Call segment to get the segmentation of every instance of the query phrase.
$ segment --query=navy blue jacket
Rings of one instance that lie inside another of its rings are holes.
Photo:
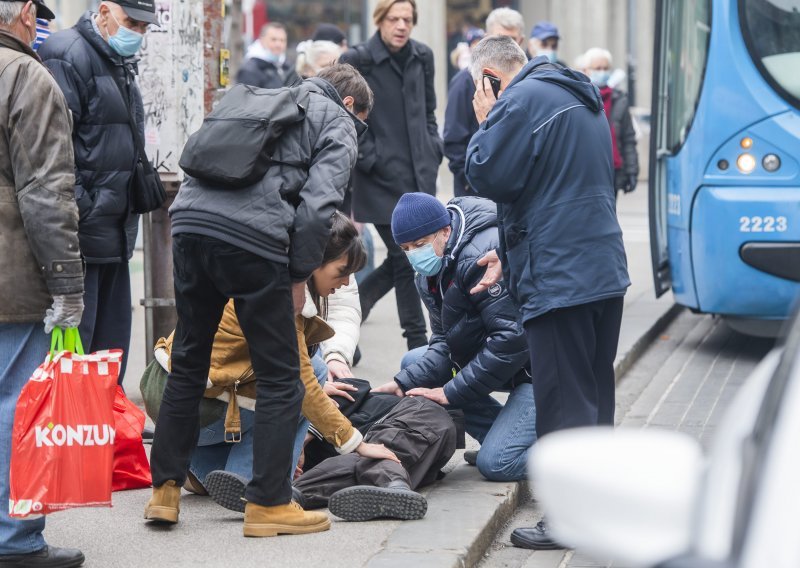
[[[81,252],[87,263],[103,263],[126,262],[132,255],[138,228],[138,216],[129,212],[129,187],[137,157],[126,104],[115,82],[112,71],[128,85],[128,97],[141,134],[144,139],[144,114],[141,96],[134,79],[135,67],[133,58],[122,59],[94,29],[91,12],[85,12],[74,27],[54,34],[42,45],[39,54],[61,88],[73,117],[73,140],[75,159],[75,196],[80,213],[79,234]]]
[[[545,57],[537,57],[528,63],[508,86],[470,143],[467,156],[466,176],[476,192],[497,202],[502,235],[500,251],[504,272],[511,293],[520,305],[524,322],[552,310],[624,295],[630,283],[621,230],[616,216],[611,137],[600,94],[584,75],[566,68],[547,64]]]
[[[530,360],[523,328],[519,322],[519,310],[502,282],[489,290],[473,296],[470,292],[486,270],[476,264],[477,260],[499,246],[496,207],[491,201],[475,197],[461,197],[449,201],[452,232],[446,247],[443,266],[439,275],[431,278],[417,275],[416,286],[429,313],[432,333],[428,349],[418,362],[400,372],[394,379],[404,391],[416,387],[443,388],[450,405],[461,407],[497,390],[511,390],[517,385],[531,381],[528,369]]]
[[[467,148],[471,138],[479,128],[473,105],[473,99],[475,92],[475,86],[468,68],[458,72],[450,82],[443,130],[444,152],[449,161],[448,166],[454,177],[454,193],[456,197],[473,193],[469,187],[464,170],[465,166]]]

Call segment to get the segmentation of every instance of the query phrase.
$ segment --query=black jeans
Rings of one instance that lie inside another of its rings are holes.
[[[362,313],[362,321],[366,320],[373,306],[394,287],[396,297],[397,309],[401,327],[409,350],[427,345],[427,328],[423,313],[420,299],[414,281],[415,273],[402,249],[394,241],[390,225],[374,225],[387,248],[387,257],[382,264],[367,276],[359,286],[359,291]]]
[[[623,309],[623,297],[618,297],[566,308],[556,309],[526,322],[525,327],[531,358],[531,368],[536,406],[536,429],[539,437],[560,429],[593,425],[614,425],[615,385],[614,362],[617,350]]]
[[[171,356],[172,369],[167,382],[156,426],[151,456],[153,485],[157,487],[169,480],[184,484],[192,453],[198,441],[199,423],[199,405],[206,387],[213,342],[224,308],[230,297],[234,300],[237,317],[249,345],[252,364],[256,377],[257,396],[255,413],[253,475],[245,494],[248,501],[266,506],[290,503],[291,495],[290,477],[293,447],[304,391],[299,375],[299,357],[292,303],[290,279],[287,266],[258,256],[213,238],[190,234],[177,234],[173,243],[175,292],[178,320]]]
[[[122,384],[126,368],[130,344],[132,323],[132,305],[130,276],[128,262],[104,264],[87,264],[84,282],[84,310],[79,330],[85,352],[90,353],[110,349],[123,349],[123,357],[118,382]]]

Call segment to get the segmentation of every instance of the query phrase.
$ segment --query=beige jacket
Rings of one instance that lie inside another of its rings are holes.
[[[52,295],[83,293],[83,269],[78,240],[78,211],[74,198],[74,161],[71,135],[72,121],[65,99],[54,79],[31,49],[10,33],[0,30],[0,258],[2,262],[0,273],[0,323],[23,323],[41,321],[52,301]]]

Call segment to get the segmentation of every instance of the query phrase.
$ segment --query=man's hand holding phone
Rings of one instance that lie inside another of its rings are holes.
[[[473,107],[479,124],[484,122],[496,102],[501,92],[501,83],[499,78],[488,70],[484,69],[480,84],[476,86],[476,91],[473,100]]]

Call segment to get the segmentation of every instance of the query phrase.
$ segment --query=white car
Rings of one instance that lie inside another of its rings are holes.
[[[531,463],[532,483],[553,535],[560,542],[601,559],[610,559],[629,567],[688,568],[800,568],[800,317],[795,317],[783,347],[768,354],[741,388],[718,427],[707,458],[697,441],[686,434],[656,429],[600,428],[575,429],[551,434],[538,442]]]

